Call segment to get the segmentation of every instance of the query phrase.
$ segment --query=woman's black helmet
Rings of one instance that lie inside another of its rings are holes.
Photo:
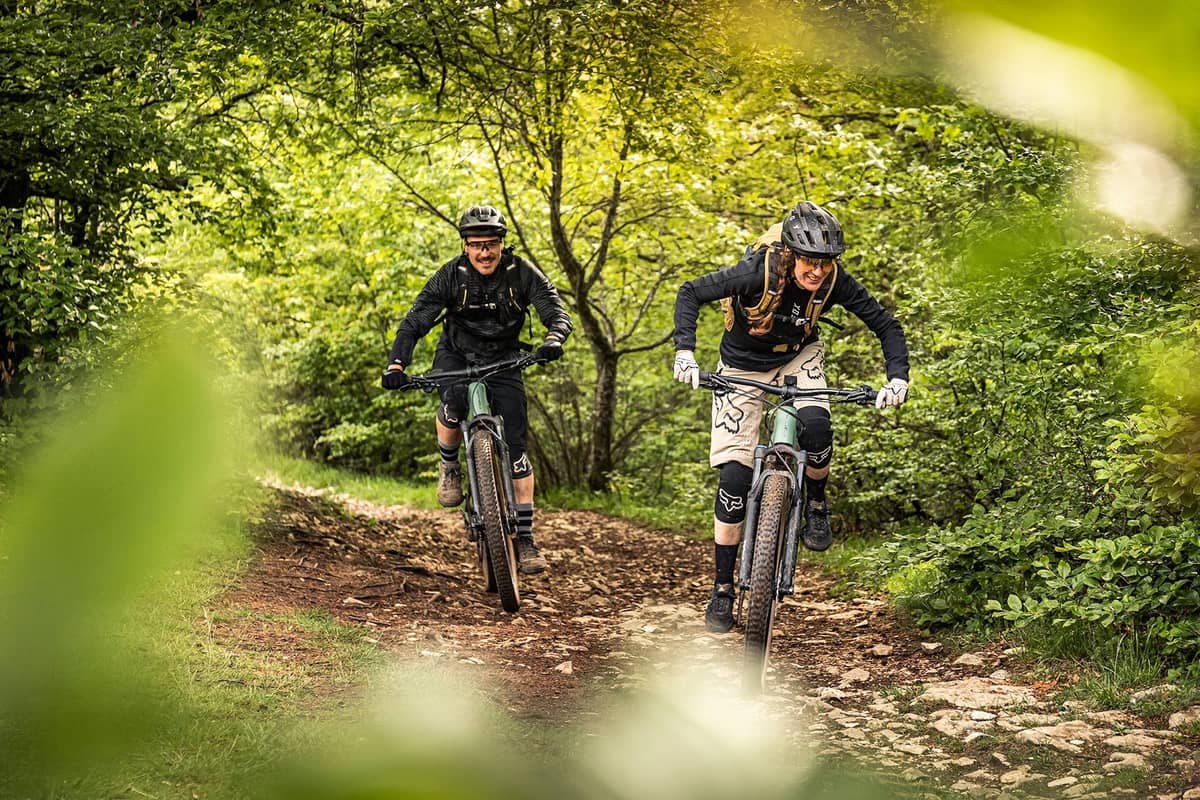
[[[459,223],[459,232],[462,237],[475,236],[493,235],[503,238],[507,232],[507,227],[504,219],[500,212],[495,207],[488,205],[471,206],[464,212]]]
[[[845,249],[843,230],[835,217],[823,208],[811,202],[802,201],[793,208],[783,222],[782,231],[782,241],[790,249],[802,255],[820,258],[833,258],[842,254]]]

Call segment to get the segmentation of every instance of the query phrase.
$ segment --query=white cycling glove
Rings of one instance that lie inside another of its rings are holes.
[[[906,401],[908,390],[908,382],[899,378],[892,378],[886,385],[879,390],[875,402],[876,408],[881,409],[891,406],[898,407]]]
[[[692,389],[698,389],[700,384],[699,366],[692,351],[681,350],[676,352],[673,368],[673,376],[676,381],[690,385]]]

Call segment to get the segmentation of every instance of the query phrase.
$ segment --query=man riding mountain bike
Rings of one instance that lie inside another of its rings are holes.
[[[502,360],[526,349],[518,339],[529,307],[533,306],[547,333],[533,355],[548,362],[560,358],[573,325],[553,284],[533,264],[502,245],[508,229],[502,214],[490,204],[467,208],[458,225],[464,251],[440,267],[425,284],[396,333],[382,381],[384,389],[402,389],[409,380],[404,370],[411,363],[414,347],[440,320],[444,320],[433,362],[435,371],[451,371]],[[527,574],[541,573],[548,566],[533,539],[534,475],[526,450],[527,400],[519,369],[491,375],[485,379],[495,412],[504,419],[504,437],[510,451],[517,518],[517,550],[520,572]],[[446,507],[458,506],[463,501],[462,472],[458,454],[463,439],[459,424],[466,414],[467,403],[465,383],[438,390],[442,401],[435,420],[440,459],[437,498]]]
[[[880,340],[889,381],[876,397],[876,407],[898,406],[907,399],[909,365],[906,341],[900,324],[839,262],[845,249],[843,229],[834,216],[813,202],[801,202],[751,248],[737,265],[686,281],[677,292],[675,314],[673,378],[699,389],[699,367],[694,356],[699,306],[721,299],[726,309],[726,329],[720,341],[719,373],[780,385],[785,376],[795,376],[799,388],[825,388],[824,347],[818,336],[817,321],[823,311],[839,304],[861,319]],[[714,394],[709,465],[721,470],[714,507],[715,579],[705,617],[708,629],[724,633],[732,628],[734,598],[733,572],[742,532],[763,405],[763,396],[734,392]],[[803,431],[799,445],[809,453],[804,479],[808,502],[802,540],[807,549],[823,552],[833,542],[825,491],[833,449],[833,433],[828,400],[814,398],[794,402]]]

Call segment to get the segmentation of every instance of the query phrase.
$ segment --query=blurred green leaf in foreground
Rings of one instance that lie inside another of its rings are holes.
[[[41,795],[57,781],[95,771],[126,753],[161,723],[167,710],[152,699],[154,683],[163,676],[150,657],[154,620],[132,621],[131,612],[165,571],[180,566],[205,543],[218,491],[227,472],[225,415],[195,338],[178,329],[164,335],[110,389],[78,392],[67,413],[53,426],[54,435],[18,469],[0,519],[0,678],[0,787]]]

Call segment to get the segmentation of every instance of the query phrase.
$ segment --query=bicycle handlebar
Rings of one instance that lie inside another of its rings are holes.
[[[497,373],[512,369],[522,370],[534,365],[549,363],[547,359],[539,359],[531,353],[523,353],[519,356],[490,364],[458,370],[427,373],[423,375],[410,375],[407,383],[401,389],[420,389],[426,392],[431,392],[447,383],[481,379]]]
[[[734,385],[752,387],[788,400],[817,397],[825,397],[831,401],[855,403],[866,406],[873,404],[878,392],[870,386],[865,384],[855,388],[804,388],[796,386],[770,384],[746,378],[715,373],[700,371],[700,386],[718,392],[731,392]]]

